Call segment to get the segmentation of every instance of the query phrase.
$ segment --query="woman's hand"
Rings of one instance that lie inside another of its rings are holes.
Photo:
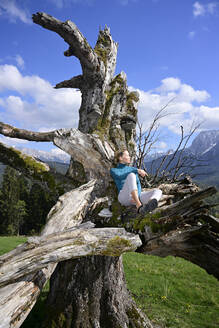
[[[147,172],[141,169],[138,169],[138,174],[143,177],[146,176],[148,176]]]

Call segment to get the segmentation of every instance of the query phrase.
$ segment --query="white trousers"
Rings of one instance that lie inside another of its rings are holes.
[[[123,186],[118,195],[118,200],[122,205],[126,206],[135,205],[132,201],[131,203],[132,197],[131,192],[137,189],[136,174],[134,173],[130,173],[127,177]],[[149,200],[153,199],[154,198],[158,200],[156,201],[159,201],[162,195],[162,191],[160,189],[156,188],[148,191],[142,192],[141,193],[139,197],[139,198],[142,204],[145,204],[149,202]]]

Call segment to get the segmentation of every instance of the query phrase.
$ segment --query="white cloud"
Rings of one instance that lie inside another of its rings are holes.
[[[0,58],[0,63],[7,62],[14,62],[12,63],[16,62],[17,66],[22,69],[24,68],[25,64],[23,58],[18,54],[14,56],[7,55],[6,57],[2,58]]]
[[[178,90],[180,87],[181,82],[180,81],[178,78],[174,78],[170,77],[171,78],[166,78],[161,81],[162,83],[162,85],[156,89],[156,91],[161,92],[171,91]]]
[[[30,142],[27,140],[20,139],[16,138],[12,138],[3,136],[0,136],[0,142],[10,146],[16,147],[17,144],[26,144]]]
[[[193,15],[196,16],[203,16],[205,13],[205,9],[204,5],[200,4],[198,1],[194,3],[193,6]]]
[[[198,110],[199,114],[205,122],[204,125],[207,129],[218,129],[219,123],[219,107],[210,107],[202,105],[201,105],[199,109]]]
[[[11,22],[15,23],[17,20],[18,19],[25,23],[31,24],[32,22],[30,18],[30,15],[26,9],[19,8],[19,7],[16,2],[16,0],[1,0],[0,3],[1,16],[6,16],[9,20]]]
[[[79,115],[78,111],[81,103],[81,93],[72,89],[54,89],[50,83],[37,76],[23,76],[15,66],[9,65],[0,65],[0,92],[10,91],[14,94],[0,98],[0,103],[4,110],[1,112],[1,121],[8,122],[16,120],[22,128],[39,131],[43,129],[48,131],[63,127],[69,128],[78,126]]]
[[[23,69],[25,65],[24,66],[24,61],[22,57],[18,54],[18,55],[15,56],[15,59],[17,63],[18,67],[21,67],[19,68]]]
[[[201,16],[205,16],[207,14],[211,14],[211,15],[215,14],[217,6],[217,3],[215,2],[210,2],[207,4],[201,4],[200,2],[196,1],[193,5],[193,15],[196,17]]]
[[[37,76],[22,75],[16,66],[10,65],[0,65],[0,92],[2,92],[2,96],[0,96],[0,109],[1,121],[22,128],[41,132],[54,130],[60,128],[77,128],[79,117],[79,111],[81,100],[81,93],[73,89],[54,89],[49,82]],[[138,91],[140,95],[140,100],[138,104],[138,121],[143,124],[143,130],[147,129],[150,125],[157,112],[166,105],[168,105],[164,112],[171,114],[164,117],[159,121],[161,128],[165,128],[177,134],[181,134],[180,125],[184,125],[185,133],[188,132],[193,121],[204,121],[204,129],[218,129],[219,123],[219,107],[212,108],[202,103],[210,98],[209,93],[205,90],[199,90],[195,89],[190,85],[182,83],[180,79],[176,77],[167,77],[161,81],[161,85],[153,90],[144,91],[131,87],[129,89]],[[160,148],[164,148],[165,144],[161,143]],[[4,96],[4,92],[7,92],[7,96]]]
[[[138,104],[138,120],[142,125],[144,131],[148,129],[152,122],[155,116],[163,107],[167,105],[166,109],[163,112],[163,114],[168,114],[160,120],[159,119],[160,129],[166,129],[180,136],[181,132],[180,125],[183,125],[185,133],[188,133],[192,125],[204,122],[200,127],[200,132],[203,127],[206,129],[218,129],[219,123],[219,108],[217,107],[213,108],[205,106],[202,103],[208,100],[210,97],[209,93],[205,90],[196,90],[190,85],[183,83],[177,77],[169,77],[162,80],[160,86],[153,90],[145,91],[129,87],[131,91],[136,90],[140,93],[140,100]],[[137,132],[138,134],[138,127]]]
[[[193,39],[196,33],[195,31],[190,31],[188,34],[188,38],[191,39]]]
[[[179,92],[177,96],[180,101],[192,102],[194,101],[199,102],[203,102],[209,99],[210,97],[210,96],[207,91],[203,90],[194,90],[194,88],[189,85],[185,84],[181,84],[181,86]]]

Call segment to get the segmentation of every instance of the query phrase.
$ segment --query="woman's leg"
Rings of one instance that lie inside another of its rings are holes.
[[[137,190],[133,190],[131,193],[132,196],[131,203],[136,205],[137,208],[140,208],[138,207],[142,205],[142,204],[138,196],[138,190],[136,189]]]
[[[138,213],[145,214],[151,212],[158,207],[158,202],[160,199],[162,195],[162,191],[159,189],[153,189],[153,190],[142,192],[139,197],[143,204],[138,210]]]
[[[157,199],[155,200],[159,201],[162,195],[162,191],[159,189],[151,189],[153,190],[143,192],[141,193],[139,199],[140,197],[141,202],[144,204],[148,203],[151,199]]]
[[[123,186],[122,190],[120,190],[118,197],[119,202],[123,205],[126,206],[134,205],[132,199],[134,199],[136,203],[136,207],[139,208],[137,207],[141,205],[141,203],[138,196],[138,192],[136,178],[136,174],[134,173],[130,173],[127,177]]]

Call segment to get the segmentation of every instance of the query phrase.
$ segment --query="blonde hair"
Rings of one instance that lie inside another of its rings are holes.
[[[125,149],[121,151],[117,151],[115,154],[114,161],[115,164],[117,164],[121,161],[119,161],[120,157],[122,157],[125,151],[129,151],[126,149]]]

